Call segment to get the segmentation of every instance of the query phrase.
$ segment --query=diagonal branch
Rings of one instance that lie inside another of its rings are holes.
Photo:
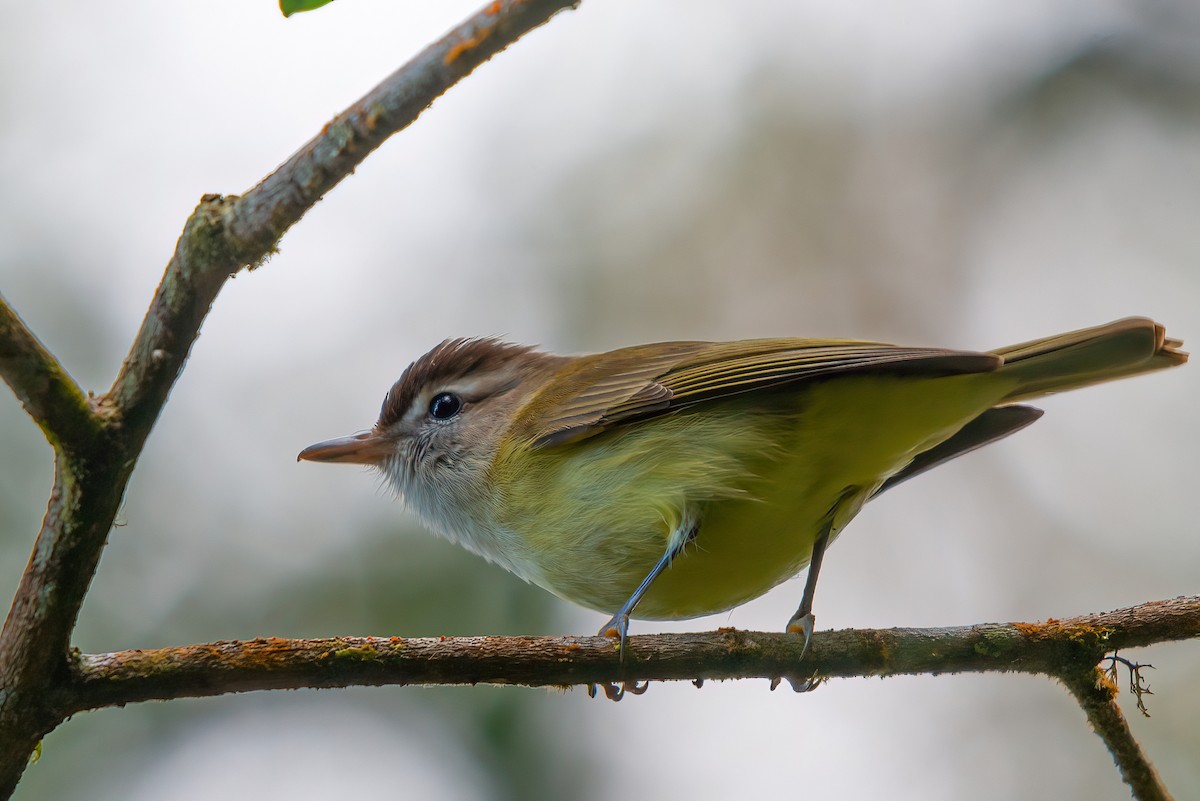
[[[341,113],[275,171],[241,197],[206,196],[193,215],[104,406],[128,428],[131,442],[141,443],[147,435],[183,365],[199,326],[227,277],[247,265],[256,266],[273,253],[281,236],[391,135],[407,127],[445,91],[523,35],[549,20],[556,12],[576,5],[580,0],[505,0],[491,3],[414,58]]]
[[[1123,778],[1130,787],[1134,798],[1140,801],[1171,801],[1172,797],[1130,729],[1127,721],[1116,700],[1117,688],[1101,669],[1093,668],[1061,679],[1084,711],[1095,732],[1106,744]]]
[[[76,450],[94,437],[99,425],[90,409],[88,398],[58,361],[35,336],[0,294],[0,374],[55,448],[59,449]]]

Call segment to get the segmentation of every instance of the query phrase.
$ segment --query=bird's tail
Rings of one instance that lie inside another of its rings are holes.
[[[991,351],[1005,359],[1000,371],[1018,380],[1017,386],[1002,402],[1011,403],[1183,364],[1189,355],[1181,350],[1182,341],[1167,338],[1163,326],[1149,319],[1133,317],[1098,326],[1032,341]]]

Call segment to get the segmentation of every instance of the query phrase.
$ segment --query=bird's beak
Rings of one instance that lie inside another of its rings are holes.
[[[375,466],[382,463],[393,447],[393,442],[374,431],[366,431],[349,436],[332,439],[317,443],[306,448],[299,453],[297,459],[321,462],[337,462]]]

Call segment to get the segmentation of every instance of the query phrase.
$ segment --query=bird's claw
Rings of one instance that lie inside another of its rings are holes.
[[[594,683],[588,685],[588,693],[590,698],[596,698],[598,688],[602,689],[609,700],[616,702],[620,701],[626,694],[639,695],[644,694],[648,689],[650,682],[639,683],[635,681],[631,684],[627,682],[621,682],[619,686],[611,682]]]
[[[789,621],[785,630],[790,633],[802,634],[804,638],[800,657],[801,661],[808,652],[815,626],[815,617],[811,611],[803,611],[806,604],[802,604],[801,608]],[[823,683],[824,679],[815,673],[811,676],[806,678],[797,678],[790,676],[772,678],[770,688],[773,692],[785,678],[796,693],[810,692]]]
[[[815,616],[810,612],[802,614],[798,614],[791,619],[788,623],[786,629],[789,633],[797,633],[805,635],[800,658],[802,659],[807,652],[813,635],[815,623]]]
[[[618,640],[619,649],[621,658],[623,661],[627,644],[630,618],[628,613],[619,612],[601,627],[598,633],[602,636]]]
[[[805,693],[814,690],[823,683],[825,679],[814,673],[812,676],[805,679],[801,679],[790,677],[786,678],[795,693]],[[774,677],[770,680],[770,691],[775,691],[785,677]]]

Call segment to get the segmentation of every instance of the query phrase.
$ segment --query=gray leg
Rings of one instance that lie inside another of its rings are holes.
[[[686,536],[679,540],[678,544],[671,546],[655,565],[629,598],[614,615],[599,631],[599,635],[619,639],[620,649],[623,655],[627,643],[629,620],[632,613],[652,584],[670,565],[673,560],[683,552],[686,545],[694,539],[698,530],[698,525],[692,525]]]
[[[816,583],[823,558],[832,531],[832,517],[822,530],[814,542],[806,579],[806,583],[800,606],[787,624],[786,631],[805,634],[801,657],[806,653],[813,633],[815,618],[812,611]]]

